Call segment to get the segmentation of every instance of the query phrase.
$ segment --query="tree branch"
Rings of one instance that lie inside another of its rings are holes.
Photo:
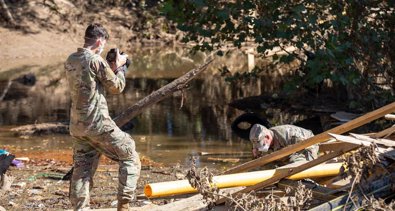
[[[208,66],[214,59],[213,57],[210,57],[205,63],[200,66],[196,68],[191,70],[182,76],[176,79],[170,83],[162,87],[158,90],[152,93],[139,101],[132,106],[128,108],[119,115],[114,118],[115,123],[120,127],[124,125],[137,115],[143,112],[144,109],[162,100],[170,95],[174,92],[183,90],[192,79],[197,75],[206,69]]]
[[[5,2],[4,0],[0,0],[0,5],[3,12],[1,13],[4,13],[4,16],[11,25],[16,25],[15,21]]]

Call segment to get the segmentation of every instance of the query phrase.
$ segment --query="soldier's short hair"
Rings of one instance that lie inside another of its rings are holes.
[[[265,136],[269,131],[268,130],[265,126],[258,124],[254,124],[251,128],[249,136],[250,141],[257,141],[259,140],[261,136]]]
[[[103,38],[107,40],[109,39],[109,35],[107,31],[101,24],[97,23],[92,23],[86,28],[85,35],[84,40],[85,38],[85,43],[90,45],[95,43],[94,42],[98,39],[101,38]]]

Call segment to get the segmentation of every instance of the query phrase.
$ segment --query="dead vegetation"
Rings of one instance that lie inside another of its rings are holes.
[[[220,192],[213,181],[213,175],[206,166],[199,170],[196,167],[195,158],[191,158],[192,165],[186,176],[192,187],[196,188],[203,197],[203,199],[207,205],[208,210],[210,210],[214,207],[217,200],[223,197],[227,199],[226,204],[230,210],[239,211],[297,211],[305,209],[308,207],[313,196],[311,190],[307,188],[299,181],[298,185],[295,189],[287,187],[284,197],[279,197],[272,193],[262,198],[258,197],[254,191],[236,196],[233,196],[229,193]]]
[[[394,211],[395,209],[395,201],[393,201],[388,204],[382,199],[377,199],[373,197],[371,197],[368,199],[363,200],[361,209],[368,211]]]
[[[215,201],[219,199],[220,195],[219,193],[219,189],[214,185],[209,185],[214,183],[212,182],[213,174],[209,171],[207,167],[203,168],[204,169],[198,170],[196,167],[196,159],[193,157],[191,157],[191,162],[192,164],[191,169],[188,170],[187,173],[186,177],[192,187],[197,189],[199,193],[203,196],[203,200],[208,204],[208,208],[209,210],[215,206]]]
[[[374,143],[369,146],[362,147],[347,157],[344,162],[344,165],[341,170],[341,176],[344,178],[351,177],[352,182],[348,197],[346,203],[350,200],[356,205],[353,198],[353,190],[357,187],[364,197],[362,204],[361,209],[366,210],[394,210],[395,202],[387,204],[381,199],[377,199],[374,197],[367,198],[363,190],[364,188],[364,184],[369,184],[368,178],[373,175],[378,168],[385,170],[380,163],[379,157],[377,153],[378,147]],[[344,209],[345,211],[347,206],[345,206]]]
[[[345,178],[349,176],[352,178],[353,183],[358,184],[362,181],[367,179],[371,175],[372,171],[376,168],[379,160],[377,153],[376,154],[377,146],[373,144],[369,145],[371,146],[362,147],[356,152],[345,158],[344,165],[342,168],[341,173],[342,177]]]

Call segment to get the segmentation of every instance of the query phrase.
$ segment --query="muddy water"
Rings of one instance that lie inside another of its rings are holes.
[[[230,127],[232,120],[244,112],[228,106],[231,101],[240,98],[259,95],[266,92],[275,92],[276,83],[272,78],[270,84],[266,78],[258,78],[244,84],[228,84],[219,74],[218,69],[226,65],[232,71],[238,71],[245,70],[247,66],[247,56],[241,53],[235,53],[223,58],[219,58],[201,75],[192,81],[190,87],[183,92],[177,93],[146,110],[133,121],[133,129],[127,130],[135,139],[138,151],[142,154],[151,158],[155,161],[173,165],[177,163],[183,165],[188,164],[189,155],[204,152],[214,152],[218,153],[227,152],[250,152],[250,144],[246,141],[242,140],[232,133]],[[23,65],[9,69],[1,69],[0,76],[0,146],[5,145],[22,150],[45,150],[71,149],[71,137],[67,135],[59,135],[35,137],[15,137],[8,129],[18,125],[48,122],[67,122],[69,118],[69,97],[62,65],[64,58],[58,58],[33,65]],[[133,63],[127,75],[127,86],[122,95],[108,96],[108,102],[111,115],[116,116],[129,106],[178,77],[204,60],[205,54],[190,55],[185,49],[148,49],[131,53],[133,57]],[[201,163],[205,165],[216,165],[217,161],[208,160],[202,157]],[[234,165],[233,161],[225,165]]]

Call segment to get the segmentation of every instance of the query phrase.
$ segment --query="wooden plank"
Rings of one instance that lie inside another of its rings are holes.
[[[387,114],[383,117],[387,120],[389,120],[394,121],[395,119],[395,115],[393,114]]]
[[[191,211],[206,210],[207,206],[203,197],[200,193],[195,195],[188,198],[177,201],[164,205],[158,206],[148,209],[143,209],[141,210],[160,211],[187,211],[185,210]],[[232,191],[236,191],[241,189],[241,187],[236,187],[234,188],[230,188],[222,190],[221,189],[221,194],[225,194],[230,192]],[[229,208],[225,206],[217,206],[212,210],[215,211],[224,211],[229,210]]]
[[[372,142],[361,140],[348,136],[339,135],[330,133],[328,133],[328,134],[336,139],[336,140],[357,145],[368,146],[372,145]]]
[[[383,116],[388,113],[395,112],[395,102],[394,102],[383,107],[368,113],[353,120],[324,132],[315,136],[298,143],[291,145],[269,154],[254,160],[245,163],[227,170],[224,174],[238,173],[239,172],[247,171],[256,167],[264,165],[271,162],[285,157],[293,153],[297,152],[310,146],[318,143],[323,142],[330,138],[329,133],[341,134],[363,125],[379,118]]]
[[[346,147],[353,144],[341,142],[339,141],[337,141],[335,142],[325,143],[321,143],[319,146],[319,152],[325,152],[332,151],[336,151],[337,149]]]
[[[349,143],[357,145],[368,146],[372,145],[373,143],[371,142],[358,139],[348,136],[339,135],[335,134],[329,133],[329,135],[335,138],[340,141]],[[381,155],[381,153],[385,153],[387,150],[386,148],[378,147],[377,146],[377,150]]]
[[[276,171],[273,176],[269,179],[255,185],[251,186],[248,187],[242,190],[232,194],[234,196],[242,193],[246,193],[263,188],[276,182],[282,179],[290,176],[317,165],[322,163],[326,161],[339,156],[347,152],[357,148],[360,147],[357,145],[350,145],[350,146],[346,148],[340,149],[331,153],[324,155],[316,159],[302,164],[298,166],[287,168],[282,168],[276,169]],[[222,198],[216,202],[216,204],[220,204],[224,203],[226,199]]]
[[[394,141],[387,139],[374,139],[368,136],[358,134],[350,133],[350,135],[358,139],[374,143],[382,145],[389,147],[394,147],[395,145],[395,141]]]
[[[393,125],[393,126],[379,132],[374,134],[370,135],[370,137],[375,138],[385,138],[391,135],[395,132],[395,125]]]

